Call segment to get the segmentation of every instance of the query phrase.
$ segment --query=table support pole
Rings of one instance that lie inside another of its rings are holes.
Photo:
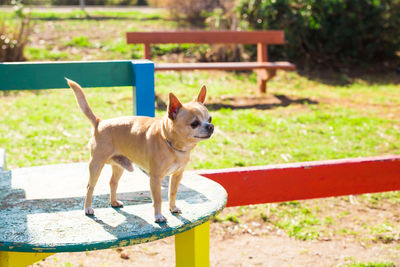
[[[55,253],[34,253],[20,252],[16,252],[0,251],[0,267],[25,267],[50,256],[54,254]]]
[[[205,223],[185,232],[175,235],[175,249],[176,267],[206,267],[210,265],[209,254],[209,247],[210,225],[209,221],[205,222]]]

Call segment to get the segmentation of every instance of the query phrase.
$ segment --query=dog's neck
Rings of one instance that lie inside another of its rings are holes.
[[[189,151],[180,150],[173,146],[171,142],[172,141],[170,141],[167,139],[165,139],[167,143],[171,148],[177,152],[185,153]]]
[[[166,142],[174,151],[182,153],[190,153],[190,152],[196,145],[196,143],[189,143],[182,141],[182,138],[178,138],[180,137],[170,129],[172,129],[171,123],[168,118],[164,118],[162,124],[161,133],[162,137]]]

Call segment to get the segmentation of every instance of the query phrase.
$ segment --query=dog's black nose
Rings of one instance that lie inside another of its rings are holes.
[[[208,124],[207,123],[206,128],[209,133],[213,133],[214,129],[214,125],[212,124]]]

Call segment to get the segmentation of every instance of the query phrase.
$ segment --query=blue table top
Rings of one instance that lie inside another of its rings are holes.
[[[137,168],[133,173],[124,172],[118,187],[118,199],[124,202],[124,208],[112,208],[109,203],[109,179],[111,175],[111,167],[106,166],[103,170],[95,190],[95,196],[93,200],[94,216],[85,216],[83,209],[84,199],[88,177],[88,167],[86,163],[76,163],[31,167],[12,170],[10,175],[0,173],[0,251],[39,252],[62,252],[81,251],[119,247],[147,242],[173,235],[190,229],[205,222],[223,209],[226,203],[227,195],[222,186],[210,180],[191,172],[186,172],[179,188],[177,199],[177,205],[182,210],[182,214],[176,215],[169,212],[168,207],[168,178],[164,178],[162,191],[163,195],[163,215],[169,220],[165,223],[160,224],[154,223],[154,215],[149,187],[149,177]]]

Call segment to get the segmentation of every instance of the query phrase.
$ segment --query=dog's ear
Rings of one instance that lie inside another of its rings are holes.
[[[199,102],[204,104],[206,97],[206,87],[207,86],[203,85],[198,95],[194,100],[195,101]]]
[[[172,120],[174,120],[176,117],[179,111],[179,110],[182,106],[182,105],[176,96],[172,93],[170,93],[169,96],[168,113],[168,117]]]

